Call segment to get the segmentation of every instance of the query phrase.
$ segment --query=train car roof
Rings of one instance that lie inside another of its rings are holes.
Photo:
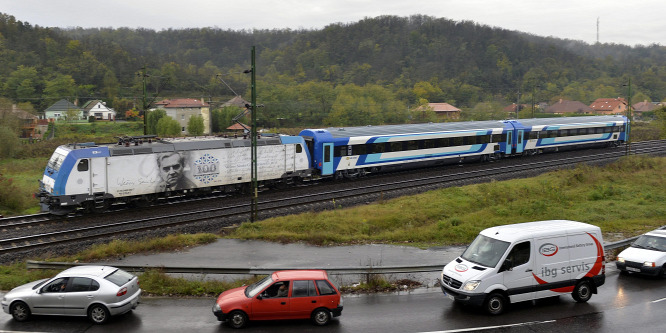
[[[105,147],[109,149],[109,155],[114,156],[144,154],[161,153],[165,152],[216,149],[243,147],[251,147],[251,140],[246,138],[199,137],[195,138],[153,139],[143,139],[143,137],[129,137],[120,139],[118,143],[113,144],[109,143],[103,144],[88,143],[70,144],[66,146],[71,149],[80,149],[98,147]],[[280,136],[263,136],[257,140],[257,146],[274,145],[281,145],[282,141]]]
[[[322,129],[329,132],[333,138],[357,137],[364,136],[373,136],[396,135],[419,133],[444,132],[454,131],[475,130],[482,130],[502,128],[506,126],[500,121],[469,121],[467,122],[426,123],[418,124],[384,125],[374,126],[350,127],[333,127]],[[319,131],[313,129],[314,132]]]
[[[574,124],[595,123],[602,123],[615,122],[620,121],[625,122],[626,120],[625,116],[613,115],[609,115],[605,116],[593,116],[571,117],[543,118],[521,119],[512,120],[526,126],[551,125],[570,125]]]

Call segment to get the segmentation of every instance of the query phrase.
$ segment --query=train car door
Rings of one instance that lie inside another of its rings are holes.
[[[522,153],[524,149],[524,137],[523,139],[524,134],[524,130],[517,130],[516,149],[516,153]]]
[[[90,158],[91,166],[90,177],[91,187],[91,194],[101,192],[107,192],[106,187],[106,180],[107,168],[106,158]]]
[[[506,136],[506,149],[505,154],[508,155],[512,154],[512,150],[513,134],[513,130],[508,130]]]
[[[333,153],[334,155],[334,147],[333,143],[323,143],[322,169],[322,175],[329,175],[333,174],[334,170],[333,164],[334,162]]]
[[[293,172],[295,168],[295,145],[291,144],[289,144],[284,146],[285,148],[285,172]]]

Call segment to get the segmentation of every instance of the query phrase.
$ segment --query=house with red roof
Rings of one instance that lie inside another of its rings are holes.
[[[559,101],[545,108],[544,113],[563,114],[593,114],[593,109],[581,102],[577,101],[572,101],[561,99]]]
[[[203,117],[204,125],[204,134],[210,134],[211,123],[210,120],[210,105],[202,100],[186,98],[182,98],[180,99],[167,99],[154,103],[157,109],[162,109],[166,111],[166,115],[178,121],[181,127],[181,131],[183,134],[187,134],[187,125],[191,116],[200,115]]]
[[[421,106],[415,109],[415,111],[420,111],[424,112],[428,111],[432,111],[438,116],[443,118],[454,119],[459,119],[461,112],[461,110],[455,107],[448,103],[428,103],[428,106]]]
[[[627,103],[625,99],[620,97],[616,98],[599,98],[594,101],[590,106],[596,114],[611,115],[625,114],[627,110]]]

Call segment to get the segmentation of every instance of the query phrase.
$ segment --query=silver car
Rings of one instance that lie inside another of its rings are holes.
[[[12,315],[15,320],[20,322],[28,319],[32,315],[52,315],[85,316],[98,325],[105,322],[112,316],[126,313],[137,307],[141,292],[139,285],[138,277],[118,268],[107,266],[76,266],[63,271],[52,278],[36,281],[14,288],[5,295],[2,300],[2,307],[4,312]]]

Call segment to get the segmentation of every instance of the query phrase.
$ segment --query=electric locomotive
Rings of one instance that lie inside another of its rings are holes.
[[[167,196],[218,191],[229,192],[247,190],[251,181],[251,139],[210,137],[198,138],[158,139],[148,136],[121,138],[117,144],[102,144],[88,143],[63,145],[57,148],[47,164],[40,186],[39,198],[42,210],[61,215],[82,208],[92,211],[103,211],[111,204],[118,202],[148,204]],[[257,140],[257,180],[262,187],[282,183],[291,183],[310,177],[310,158],[303,139],[297,136],[264,136]]]

